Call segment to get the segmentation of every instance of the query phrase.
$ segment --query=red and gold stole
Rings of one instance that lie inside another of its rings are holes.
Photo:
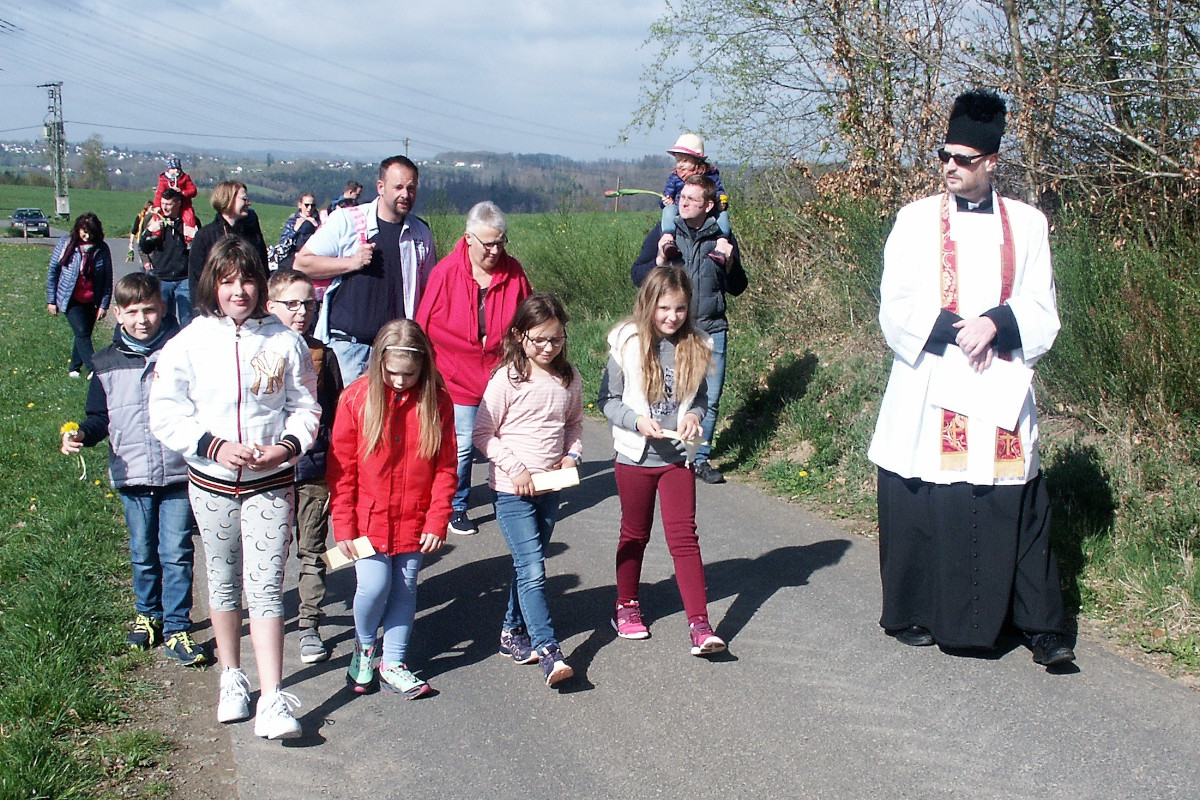
[[[941,255],[940,259],[942,308],[952,313],[958,314],[958,274],[957,247],[950,234],[949,192],[942,196],[940,205]],[[942,408],[941,453],[941,468],[948,471],[966,471],[968,464],[967,417]],[[1015,430],[996,429],[995,478],[1024,478],[1024,457],[1019,435]],[[1015,253],[1010,222],[1003,199],[997,195],[997,204],[1002,230],[1001,257],[1001,287],[998,305],[1002,305],[1011,297],[1015,276]],[[1012,356],[1010,352],[998,352],[998,357],[1011,361]]]

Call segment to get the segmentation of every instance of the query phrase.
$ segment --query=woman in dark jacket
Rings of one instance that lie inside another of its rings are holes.
[[[91,374],[93,352],[92,335],[96,322],[105,315],[111,299],[113,270],[111,252],[105,240],[101,221],[91,212],[80,215],[75,221],[71,233],[58,241],[50,258],[46,285],[47,307],[49,314],[56,315],[62,310],[74,335],[69,371],[70,377],[79,377],[82,369]]]
[[[210,200],[216,214],[212,222],[200,229],[192,243],[189,258],[189,284],[191,296],[195,297],[198,283],[210,250],[215,243],[226,235],[234,235],[247,241],[258,255],[263,275],[267,275],[267,250],[257,215],[251,208],[246,185],[238,181],[225,181],[216,186]]]

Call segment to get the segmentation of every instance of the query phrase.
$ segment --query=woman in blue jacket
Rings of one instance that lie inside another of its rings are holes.
[[[92,335],[95,324],[106,314],[112,291],[112,259],[99,218],[89,211],[76,219],[71,233],[58,241],[50,259],[46,285],[47,308],[51,316],[63,312],[74,334],[74,339],[68,375],[74,378],[80,377],[82,368],[91,374],[93,352]]]

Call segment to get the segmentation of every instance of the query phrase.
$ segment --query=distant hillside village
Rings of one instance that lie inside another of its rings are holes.
[[[604,198],[604,191],[618,187],[660,190],[673,163],[666,153],[633,161],[604,160],[584,162],[549,154],[500,154],[485,152],[449,152],[416,162],[421,166],[421,210],[425,213],[463,213],[479,199],[491,199],[510,214],[612,208],[613,200]],[[378,160],[371,162],[318,158],[276,157],[269,153],[242,154],[176,150],[137,150],[106,146],[97,137],[68,147],[69,184],[73,187],[152,191],[168,157],[177,155],[202,191],[225,179],[238,179],[247,184],[252,201],[291,204],[304,192],[314,192],[321,204],[339,196],[347,180],[358,180],[367,188],[363,198],[373,196]],[[50,166],[44,142],[0,142],[0,182],[50,186]],[[656,205],[652,196],[622,197],[621,208],[646,209]],[[380,153],[380,160],[393,153]]]

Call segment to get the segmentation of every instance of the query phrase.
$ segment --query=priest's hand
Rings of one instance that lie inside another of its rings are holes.
[[[956,337],[956,343],[967,357],[972,360],[981,358],[985,350],[990,349],[997,333],[997,327],[991,319],[985,316],[981,316],[966,320],[960,320],[952,326],[960,330]]]

